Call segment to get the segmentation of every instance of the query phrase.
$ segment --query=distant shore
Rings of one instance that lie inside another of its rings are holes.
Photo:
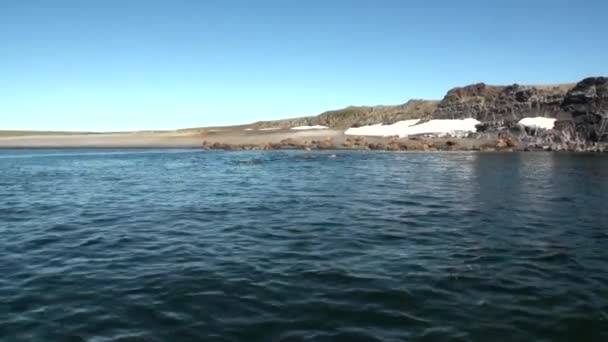
[[[171,132],[164,132],[162,133],[109,133],[87,134],[61,134],[27,135],[0,137],[0,148],[150,148],[154,147],[167,148],[192,148],[201,146],[200,134]]]
[[[341,130],[326,129],[322,130],[268,130],[264,131],[236,129],[202,129],[193,131],[149,132],[75,134],[11,135],[0,137],[0,148],[161,148],[198,148],[208,150],[243,150],[322,149],[373,150],[402,151],[409,150],[431,151],[438,150],[523,150],[523,148],[508,140],[455,138],[413,138],[348,136]]]
[[[0,131],[0,148],[194,148],[226,150],[318,149],[421,150],[499,150],[503,151],[534,150],[592,152],[608,152],[608,77],[589,77],[579,82],[546,86],[523,85],[495,86],[479,83],[450,89],[441,101],[431,100],[410,100],[402,105],[349,107],[324,112],[316,116],[258,122],[235,126],[193,128],[171,131],[151,131],[95,133],[89,132]]]
[[[247,131],[240,129],[201,129],[199,130],[149,132],[101,133],[49,133],[39,134],[35,132],[20,134],[0,134],[0,148],[137,148],[155,147],[166,148],[203,148],[203,142],[239,145],[254,144],[259,145],[279,143],[284,140],[290,138],[323,139],[343,136],[343,131],[329,130],[292,131],[287,130],[267,131]]]

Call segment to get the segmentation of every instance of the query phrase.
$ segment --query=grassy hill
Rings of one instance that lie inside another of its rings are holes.
[[[352,106],[342,109],[329,111],[322,113],[317,116],[289,119],[269,121],[259,121],[249,126],[255,129],[276,127],[285,128],[309,125],[322,125],[337,129],[347,129],[351,127],[356,127],[380,123],[391,124],[403,120],[421,118],[430,116],[437,106],[440,101],[422,100],[411,100],[404,104],[391,106]]]

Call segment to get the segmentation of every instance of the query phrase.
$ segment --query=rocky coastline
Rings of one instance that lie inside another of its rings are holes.
[[[508,86],[493,86],[480,83],[450,90],[441,101],[412,100],[401,106],[350,107],[343,110],[326,112],[314,117],[255,123],[253,127],[277,127],[284,130],[294,125],[326,125],[334,129],[381,123],[391,123],[408,119],[419,119],[423,122],[436,119],[460,119],[473,118],[480,121],[476,131],[464,136],[455,137],[429,134],[400,138],[396,136],[386,137],[349,136],[320,139],[288,138],[275,142],[236,144],[229,141],[213,142],[203,140],[202,149],[219,150],[333,149],[404,151],[452,151],[456,150],[479,151],[540,151],[608,152],[608,77],[589,77],[577,83],[548,86],[529,86],[516,84]],[[555,119],[554,129],[528,127],[518,123],[522,118],[538,117]]]
[[[205,150],[242,151],[292,150],[356,150],[379,151],[505,151],[510,152],[527,150],[509,138],[500,138],[493,140],[477,140],[465,138],[402,138],[372,139],[363,137],[347,138],[340,142],[331,138],[320,140],[308,140],[288,138],[276,143],[250,144],[211,143],[204,141],[202,147]]]
[[[481,83],[450,89],[442,100],[412,100],[400,105],[353,107],[329,111],[311,117],[257,122],[248,125],[181,129],[174,131],[153,131],[112,133],[42,132],[22,132],[0,131],[0,148],[201,148],[205,150],[273,150],[290,149],[317,150],[337,149],[401,151],[539,151],[608,152],[608,77],[590,77],[575,83],[539,86],[514,84],[506,86],[497,86]],[[375,131],[379,126],[393,127],[414,120],[410,131],[390,130],[388,134],[357,135],[363,132]],[[420,133],[422,126],[431,127],[439,120],[453,132],[440,132]],[[476,120],[467,131],[454,131],[453,123],[447,120]],[[521,120],[550,121],[552,128],[524,125]]]

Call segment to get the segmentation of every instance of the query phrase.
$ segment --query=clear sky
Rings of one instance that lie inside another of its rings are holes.
[[[245,123],[259,120],[314,115],[326,110],[353,105],[398,104],[413,98],[440,99],[449,88],[481,81],[492,84],[573,82],[588,76],[608,74],[608,1],[524,0],[501,1],[313,0],[169,0],[165,1],[145,0],[0,0],[0,129],[77,130],[111,130],[166,129]]]

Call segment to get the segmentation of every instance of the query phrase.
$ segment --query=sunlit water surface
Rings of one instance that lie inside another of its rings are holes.
[[[608,341],[608,157],[599,155],[533,154],[308,152],[202,152],[194,150],[0,150],[0,341],[399,341],[410,340],[491,341]]]

